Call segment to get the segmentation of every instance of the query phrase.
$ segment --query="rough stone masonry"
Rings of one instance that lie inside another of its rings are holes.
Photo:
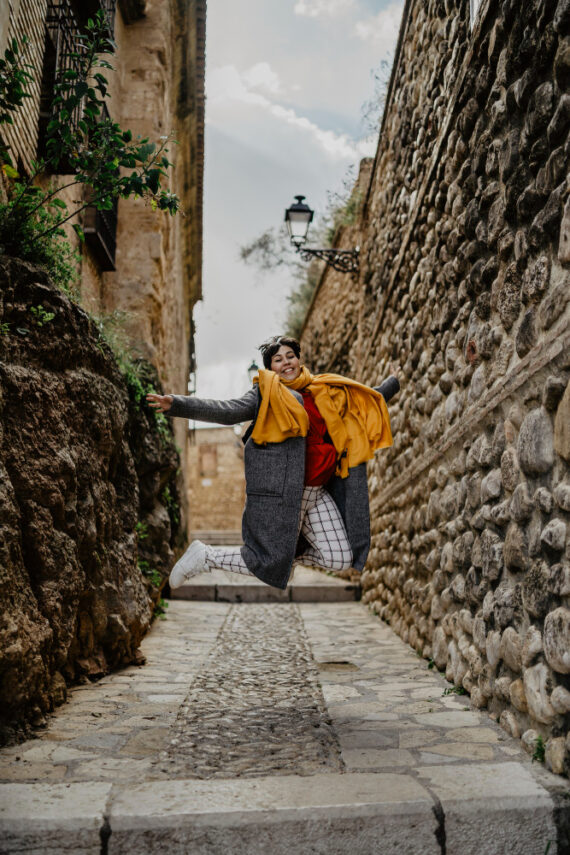
[[[558,774],[570,772],[570,538],[570,385],[570,183],[568,178],[570,110],[570,0],[485,1],[472,21],[468,3],[454,0],[409,0],[406,6],[373,169],[361,216],[349,237],[362,248],[359,282],[341,279],[349,315],[341,329],[322,322],[338,306],[339,273],[325,272],[312,304],[301,341],[312,370],[344,370],[373,385],[385,374],[389,360],[399,360],[402,391],[391,408],[394,447],[369,465],[373,546],[362,580],[365,601],[407,641],[469,693],[476,708],[485,708],[532,752],[544,739],[547,765]]]

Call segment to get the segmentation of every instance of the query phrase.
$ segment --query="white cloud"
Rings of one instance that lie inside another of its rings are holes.
[[[354,4],[354,0],[298,0],[294,7],[294,13],[300,16],[316,18],[322,15],[327,15],[331,17],[346,13]]]
[[[267,62],[259,62],[243,73],[243,79],[248,86],[253,89],[261,89],[271,93],[276,94],[281,91],[281,86],[278,75],[270,66]]]
[[[355,29],[356,35],[362,40],[366,42],[370,42],[386,51],[393,50],[397,39],[403,11],[403,2],[392,2],[389,6],[381,11],[375,16],[366,20],[356,22]]]
[[[370,140],[354,141],[348,134],[340,134],[321,128],[314,122],[308,118],[297,114],[294,109],[274,102],[266,95],[252,89],[263,87],[272,94],[281,92],[278,76],[273,72],[268,63],[259,63],[244,72],[240,73],[234,65],[228,65],[214,69],[209,75],[207,90],[209,107],[220,105],[224,102],[240,102],[261,108],[281,122],[299,129],[310,136],[332,160],[354,160],[372,153]]]

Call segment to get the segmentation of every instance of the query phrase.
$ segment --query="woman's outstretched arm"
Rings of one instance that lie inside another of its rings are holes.
[[[395,375],[392,375],[385,380],[384,380],[380,386],[373,388],[383,396],[385,401],[388,402],[400,389],[400,383]]]
[[[256,388],[252,388],[241,398],[226,400],[200,399],[193,396],[147,394],[147,401],[150,407],[171,417],[178,417],[221,424],[231,425],[252,420],[255,415],[258,393]]]

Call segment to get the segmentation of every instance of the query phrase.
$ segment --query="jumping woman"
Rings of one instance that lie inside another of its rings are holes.
[[[197,574],[217,568],[254,576],[276,588],[286,588],[295,562],[337,572],[351,568],[362,571],[370,547],[370,529],[366,463],[377,450],[393,444],[386,402],[400,389],[395,375],[375,389],[336,374],[312,375],[300,361],[300,344],[293,338],[277,336],[260,346],[265,369],[260,369],[252,389],[239,399],[221,401],[174,395],[147,394],[148,405],[170,416],[228,425],[251,421],[243,438],[246,487],[246,502],[242,523],[243,547],[213,547],[194,540],[170,573],[170,587],[175,589]]]

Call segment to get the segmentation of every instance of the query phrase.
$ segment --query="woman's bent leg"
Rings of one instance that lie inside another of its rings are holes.
[[[175,589],[183,585],[196,575],[209,572],[216,567],[232,572],[252,576],[241,556],[240,547],[213,547],[204,544],[196,539],[189,547],[170,572],[169,582],[171,589]]]
[[[253,575],[246,565],[241,553],[240,547],[224,547],[206,546],[206,562],[208,570],[219,569],[244,575]]]
[[[298,562],[312,564],[325,569],[337,572],[348,569],[352,566],[352,553],[344,523],[339,510],[329,493],[322,487],[306,487],[303,494],[301,531],[304,538],[309,544],[309,548],[299,557]]]

